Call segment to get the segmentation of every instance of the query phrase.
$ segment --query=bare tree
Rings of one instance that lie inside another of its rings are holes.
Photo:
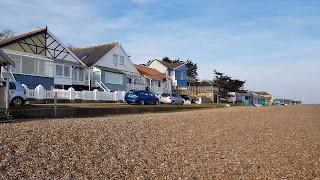
[[[67,48],[72,51],[75,50],[80,49],[82,49],[71,44],[67,43]]]
[[[11,31],[13,30],[5,29],[7,30],[2,30],[2,32],[0,32],[0,41],[4,40],[5,39],[9,38],[15,35],[15,32]]]

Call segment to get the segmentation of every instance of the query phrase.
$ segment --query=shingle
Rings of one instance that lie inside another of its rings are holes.
[[[109,52],[116,46],[120,43],[116,42],[114,43],[106,44],[95,46],[83,48],[80,48],[72,50],[73,53],[88,66],[92,66],[93,65],[98,61],[105,55]]]

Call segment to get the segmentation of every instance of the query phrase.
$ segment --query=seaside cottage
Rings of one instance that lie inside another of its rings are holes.
[[[56,88],[68,88],[74,85],[85,85],[85,78],[86,65],[76,56],[57,38],[46,28],[42,28],[34,31],[8,38],[0,42],[0,48],[15,62],[15,67],[11,66],[10,67],[8,72],[2,67],[1,72],[1,78],[6,77],[9,72],[10,81],[18,81],[25,85],[29,88],[33,89],[40,84],[46,89],[48,90]]]
[[[131,89],[131,85],[141,85],[142,88],[144,78],[139,73],[130,59],[130,57],[119,42],[114,42],[112,43],[99,45],[90,47],[80,48],[73,49],[72,52],[84,63],[89,67],[89,78],[90,80],[89,85],[91,89],[101,89],[108,92],[113,91],[125,91]]]
[[[174,62],[170,63],[160,60],[155,60],[157,59],[153,60],[148,64],[148,67],[153,68],[157,70],[162,73],[165,73],[171,80],[172,78],[172,85],[174,88],[175,89],[185,89],[186,91],[188,84],[188,78],[187,71],[188,73],[187,63],[185,62],[179,61],[181,62]]]
[[[153,92],[157,95],[161,95],[163,93],[171,93],[171,86],[172,80],[164,73],[162,73],[157,70],[153,68],[145,67],[147,66],[137,65],[135,64],[136,69],[138,70],[141,75],[145,78],[144,82],[145,88],[146,90],[146,88]]]

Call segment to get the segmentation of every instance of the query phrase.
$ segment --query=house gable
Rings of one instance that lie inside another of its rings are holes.
[[[25,53],[38,55],[46,57],[50,59],[61,61],[61,62],[66,61],[73,63],[84,65],[84,63],[77,58],[68,48],[49,31],[45,28],[41,29],[30,32],[20,35],[12,37],[0,42],[0,48],[16,51]]]
[[[153,60],[148,66],[149,68],[153,68],[157,70],[162,73],[167,73],[165,72],[169,69],[157,60]]]
[[[98,61],[95,63],[95,67],[96,66],[106,67],[119,70],[127,74],[134,74],[139,75],[139,73],[132,62],[129,57],[120,44],[118,44],[118,45],[114,47],[105,55]],[[118,56],[117,57],[117,61],[115,63],[114,59],[114,55]],[[121,58],[123,58],[123,63],[121,59]]]

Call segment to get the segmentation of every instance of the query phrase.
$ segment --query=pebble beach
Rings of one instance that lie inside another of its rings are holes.
[[[261,179],[315,179],[320,178],[320,105],[299,105],[295,106],[247,107],[236,107],[163,113],[150,113],[130,115],[122,115],[92,118],[75,118],[26,120],[22,122],[0,124],[0,179],[166,179]]]

